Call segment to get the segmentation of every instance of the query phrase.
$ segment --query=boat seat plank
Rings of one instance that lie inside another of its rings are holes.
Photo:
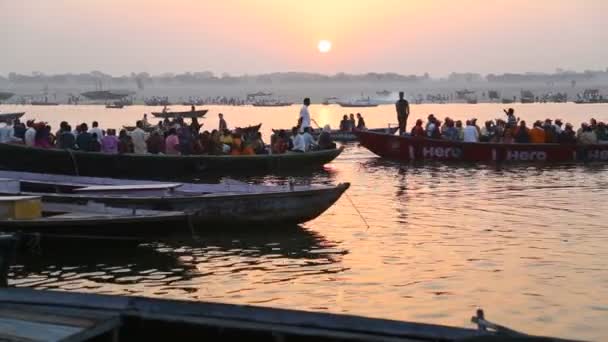
[[[17,341],[84,341],[96,336],[110,332],[120,327],[121,319],[119,314],[100,311],[83,310],[75,309],[53,308],[31,305],[1,305],[0,310],[0,340]]]
[[[89,192],[112,191],[127,191],[150,190],[165,190],[174,189],[181,186],[181,183],[164,183],[160,184],[154,184],[132,185],[99,185],[83,187],[83,188],[74,189],[75,192]]]
[[[15,319],[0,318],[0,339],[10,341],[62,341],[67,338],[78,333],[84,329],[81,328],[69,326],[31,322]]]

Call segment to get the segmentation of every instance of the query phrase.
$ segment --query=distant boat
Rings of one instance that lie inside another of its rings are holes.
[[[504,104],[512,104],[514,102],[513,99],[503,98],[502,98],[501,102]]]
[[[200,118],[204,116],[208,111],[209,110],[196,110],[192,111],[191,109],[191,111],[169,112],[154,112],[150,113],[155,117],[162,118],[174,118],[178,117],[187,118]]]
[[[369,99],[358,99],[358,100],[347,102],[336,102],[342,107],[377,107],[378,103],[373,102]]]
[[[7,92],[0,92],[0,101],[3,101],[8,99],[15,95],[13,94],[15,93]]]
[[[105,106],[105,108],[112,109],[120,109],[124,107],[124,106],[125,105],[116,103],[114,104],[109,104]]]
[[[10,122],[21,117],[26,113],[24,112],[16,112],[14,113],[0,113],[0,122]]]
[[[388,96],[392,94],[392,92],[387,90],[381,90],[383,91],[378,91],[375,93],[379,96],[387,97]]]
[[[470,98],[466,100],[467,104],[477,104],[478,102],[478,100],[473,98]]]
[[[257,107],[284,107],[293,105],[293,103],[287,102],[283,102],[278,101],[274,102],[260,102],[252,103],[252,106]]]
[[[56,106],[60,104],[56,102],[42,101],[33,101],[29,104],[31,105],[38,106]]]
[[[328,97],[327,99],[326,97],[322,103],[324,105],[337,104],[337,101],[340,100],[336,97]]]
[[[97,91],[90,91],[81,93],[81,95],[92,100],[106,100],[104,101],[113,100],[121,100],[126,97],[134,93],[130,91],[122,91],[100,90]]]

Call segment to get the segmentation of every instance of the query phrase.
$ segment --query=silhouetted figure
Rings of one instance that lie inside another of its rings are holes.
[[[406,132],[407,120],[410,112],[409,105],[408,101],[404,99],[404,92],[399,92],[399,99],[396,103],[397,118],[399,125],[399,134],[402,135]]]

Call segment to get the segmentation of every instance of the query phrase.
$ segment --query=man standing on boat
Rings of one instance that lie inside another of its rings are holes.
[[[310,127],[311,123],[310,114],[308,108],[310,104],[310,98],[305,98],[303,101],[303,105],[300,111],[299,122],[299,132],[304,132],[305,127]]]
[[[402,135],[406,132],[407,120],[410,112],[409,105],[408,101],[404,97],[404,93],[402,90],[399,94],[399,99],[396,103],[397,116],[399,127],[399,134]]]

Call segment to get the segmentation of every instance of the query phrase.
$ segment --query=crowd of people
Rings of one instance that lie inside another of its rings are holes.
[[[550,119],[535,121],[530,127],[526,122],[515,116],[514,109],[505,110],[506,118],[486,121],[482,126],[478,125],[477,119],[473,118],[464,122],[447,117],[442,121],[438,120],[433,113],[429,115],[426,123],[419,119],[411,130],[410,135],[416,137],[423,137],[468,142],[522,143],[540,143],[585,144],[608,143],[608,126],[604,123],[591,119],[589,123],[584,122],[575,132],[572,124],[563,122],[559,119],[554,120]]]
[[[316,140],[309,126],[304,129],[294,128],[290,135],[283,131],[279,131],[272,136],[270,145],[266,145],[259,130],[249,128],[237,128],[230,130],[224,116],[220,112],[218,129],[201,131],[202,126],[195,117],[188,125],[181,116],[172,120],[167,118],[155,125],[149,125],[146,114],[132,129],[127,127],[118,132],[114,129],[102,129],[97,121],[93,121],[90,127],[84,122],[73,127],[66,121],[61,122],[59,128],[55,133],[47,123],[29,120],[24,124],[18,119],[4,125],[0,124],[0,143],[18,143],[40,148],[57,148],[90,152],[183,155],[234,155],[277,154],[289,152],[305,152],[318,149],[336,148],[331,139],[329,125]]]
[[[143,120],[137,121],[136,126],[133,130],[121,129],[117,135],[115,129],[101,129],[95,120],[90,127],[85,123],[81,123],[74,128],[67,122],[61,122],[58,131],[52,132],[51,126],[43,122],[28,121],[24,124],[17,119],[10,123],[0,126],[0,143],[20,143],[30,146],[42,148],[54,148],[77,150],[91,152],[182,155],[199,154],[206,154],[219,155],[225,154],[238,155],[262,154],[268,151],[259,132],[244,132],[239,129],[229,130],[224,120],[222,120],[224,129],[200,132],[201,126],[195,118],[190,124],[185,124],[183,118],[177,118],[173,120],[166,119],[155,126],[148,125],[145,115]]]
[[[344,115],[340,123],[340,131],[366,130],[366,127],[364,119],[360,113],[357,113],[356,116],[357,119],[355,121],[355,116],[352,112],[350,115]]]

